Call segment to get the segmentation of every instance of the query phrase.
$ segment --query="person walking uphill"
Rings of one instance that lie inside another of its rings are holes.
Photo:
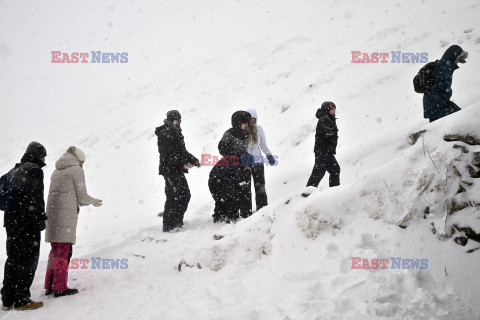
[[[183,219],[189,203],[191,196],[187,180],[184,173],[188,173],[188,170],[194,166],[200,167],[199,160],[186,150],[184,139],[180,126],[181,122],[181,114],[176,110],[167,111],[167,119],[164,120],[164,125],[156,128],[155,134],[158,136],[158,150],[160,154],[159,174],[164,176],[165,182],[165,190],[166,198],[163,217],[163,231],[168,232],[183,226]]]
[[[425,93],[423,98],[424,114],[424,118],[428,118],[432,122],[434,121],[461,110],[454,102],[450,101],[452,94],[452,80],[454,71],[459,68],[458,63],[466,63],[466,59],[469,55],[459,45],[451,45],[445,52],[440,60],[435,65],[433,75],[433,86],[429,91]]]
[[[45,294],[48,295],[53,292],[55,297],[71,295],[78,293],[78,289],[71,289],[67,287],[68,273],[68,267],[72,253],[72,245],[76,243],[76,235],[77,223],[80,210],[80,206],[87,206],[91,204],[97,207],[102,206],[102,200],[96,199],[88,195],[86,185],[83,165],[86,160],[84,152],[80,149],[72,146],[56,161],[54,173],[52,173],[46,211],[48,219],[46,229],[46,242],[50,242],[51,246],[45,279]]]
[[[252,175],[254,183],[255,195],[256,209],[257,211],[269,204],[265,187],[264,159],[262,155],[262,151],[267,157],[269,165],[275,165],[275,160],[266,143],[266,137],[263,128],[257,124],[258,119],[257,112],[253,109],[248,109],[245,111],[249,112],[252,118],[247,128],[249,135],[248,153],[253,156]]]
[[[215,202],[215,207],[213,217],[215,223],[224,221],[228,223],[233,222],[241,217],[246,218],[252,214],[252,204],[249,196],[250,188],[250,170],[251,156],[247,154],[248,140],[248,133],[246,130],[252,116],[246,111],[236,111],[231,118],[232,128],[228,129],[224,134],[218,145],[219,152],[223,156],[215,165],[210,172],[208,185],[213,198]]]
[[[330,174],[329,181],[329,186],[332,187],[340,185],[340,167],[335,157],[338,137],[338,128],[337,128],[335,115],[336,107],[334,103],[326,101],[322,104],[321,108],[317,110],[316,117],[319,119],[317,125],[316,130],[314,151],[315,155],[315,164],[310,177],[307,183],[307,187],[312,186],[317,187],[327,170]]]
[[[42,169],[45,165],[46,150],[44,146],[37,142],[30,142],[20,162],[4,176],[8,181],[10,192],[10,198],[7,204],[4,216],[4,225],[7,234],[6,247],[7,259],[5,263],[3,286],[1,290],[3,310],[15,309],[19,311],[36,309],[43,306],[43,302],[35,302],[30,299],[31,295],[30,290],[37,268],[40,250],[41,231],[45,229],[44,177]]]

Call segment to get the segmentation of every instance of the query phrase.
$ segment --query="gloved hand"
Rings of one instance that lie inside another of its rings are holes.
[[[270,165],[274,165],[275,164],[275,160],[273,156],[274,155],[269,154],[271,155],[267,155],[267,158]]]
[[[98,207],[102,206],[103,203],[102,200],[98,199],[94,199],[93,204],[92,202],[93,206]]]

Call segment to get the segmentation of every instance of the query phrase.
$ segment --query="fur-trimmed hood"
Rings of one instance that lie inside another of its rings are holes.
[[[443,61],[449,66],[454,68],[458,68],[458,66],[456,62],[456,59],[464,52],[462,48],[460,46],[456,45],[452,45],[446,50],[441,59]]]

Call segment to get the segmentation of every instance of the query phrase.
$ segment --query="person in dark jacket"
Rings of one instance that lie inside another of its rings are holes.
[[[33,142],[28,145],[27,149],[20,162],[7,174],[12,192],[12,197],[8,203],[4,216],[4,225],[7,235],[6,245],[7,251],[7,259],[5,263],[3,286],[1,290],[3,304],[1,309],[28,310],[36,309],[43,306],[43,302],[35,302],[30,299],[31,295],[30,290],[37,268],[40,250],[41,231],[45,229],[46,223],[44,192],[44,175],[42,169],[45,165],[46,150],[44,146],[37,142]]]
[[[251,180],[250,169],[252,158],[248,153],[247,149],[249,141],[247,127],[251,119],[251,115],[245,111],[238,111],[233,114],[231,119],[232,127],[226,131],[218,145],[219,152],[223,156],[212,169],[209,176],[209,188],[215,203],[215,207],[213,217],[215,223],[224,221],[228,223],[233,222],[241,217],[246,218],[252,214],[252,205],[250,196]]]
[[[424,94],[423,100],[424,110],[424,118],[428,118],[432,122],[434,121],[461,110],[454,102],[450,101],[452,95],[452,91],[451,87],[452,83],[453,72],[459,68],[458,63],[465,63],[468,55],[459,45],[452,45],[446,50],[441,59],[437,63],[434,70],[434,84],[431,90]]]
[[[310,177],[307,183],[307,187],[312,186],[317,187],[327,170],[330,174],[329,181],[329,186],[332,187],[340,185],[340,167],[335,157],[338,137],[338,128],[337,128],[335,115],[336,107],[334,103],[327,101],[322,104],[321,108],[317,110],[316,117],[319,119],[317,125],[316,130],[314,151],[315,155],[315,164]]]
[[[183,219],[189,203],[191,195],[187,181],[184,173],[188,173],[188,170],[194,166],[200,167],[199,160],[186,150],[184,139],[180,126],[181,122],[181,114],[176,110],[167,111],[167,119],[164,120],[164,125],[156,128],[155,134],[158,136],[158,150],[160,154],[159,174],[164,176],[165,184],[165,190],[166,198],[163,217],[163,231],[168,232],[183,226]]]

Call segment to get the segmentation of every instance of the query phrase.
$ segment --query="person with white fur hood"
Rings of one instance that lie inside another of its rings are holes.
[[[71,146],[55,163],[56,170],[52,173],[46,211],[47,216],[46,229],[46,242],[50,242],[52,248],[50,252],[45,281],[46,296],[53,293],[55,297],[70,295],[78,293],[78,289],[69,289],[67,285],[68,273],[68,266],[72,253],[72,246],[76,241],[76,230],[80,206],[87,206],[91,204],[97,207],[102,206],[102,200],[91,197],[87,192],[83,165],[86,159],[85,154],[81,149]]]
[[[273,156],[266,143],[266,137],[263,128],[257,124],[258,118],[257,112],[253,109],[248,109],[245,111],[249,112],[252,118],[247,129],[249,133],[249,138],[248,153],[252,155],[254,159],[254,163],[252,167],[252,175],[254,183],[256,208],[257,211],[268,205],[268,200],[265,188],[264,159],[262,152],[266,155],[269,165],[275,165],[275,159]]]

